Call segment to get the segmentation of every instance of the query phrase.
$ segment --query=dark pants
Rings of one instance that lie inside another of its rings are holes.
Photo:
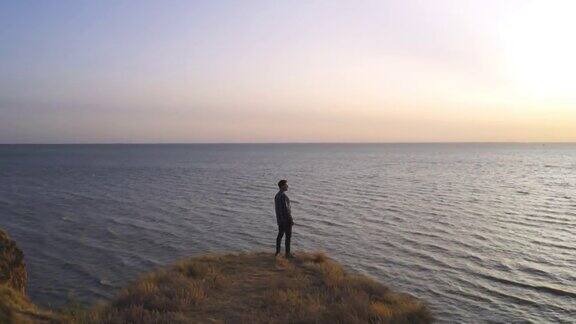
[[[290,242],[291,238],[292,226],[291,224],[279,224],[278,229],[278,233],[276,243],[276,254],[279,254],[281,249],[281,243],[283,235],[286,234],[285,246],[286,254],[286,255],[290,254]]]

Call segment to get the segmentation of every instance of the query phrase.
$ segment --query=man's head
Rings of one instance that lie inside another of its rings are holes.
[[[278,183],[278,187],[283,191],[287,191],[288,189],[288,187],[287,180],[280,180]]]

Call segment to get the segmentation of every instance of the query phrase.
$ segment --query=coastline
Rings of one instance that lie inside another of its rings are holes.
[[[216,323],[241,322],[263,323],[272,322],[282,323],[299,322],[331,323],[335,322],[358,323],[429,323],[433,321],[430,311],[424,302],[410,295],[393,291],[374,280],[365,276],[346,272],[341,265],[321,253],[298,253],[294,259],[277,258],[266,252],[211,254],[183,259],[173,264],[145,274],[122,290],[112,300],[98,303],[86,308],[72,307],[56,310],[41,309],[34,305],[25,294],[25,265],[14,243],[7,235],[3,235],[0,254],[6,271],[3,277],[8,279],[0,283],[0,319],[2,323],[157,323],[161,322],[172,323],[208,322]]]

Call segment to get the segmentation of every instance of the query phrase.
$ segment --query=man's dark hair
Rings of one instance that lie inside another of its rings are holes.
[[[278,183],[278,187],[281,188],[287,184],[287,180],[280,180]]]

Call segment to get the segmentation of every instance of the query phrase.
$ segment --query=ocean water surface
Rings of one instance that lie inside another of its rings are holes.
[[[214,251],[274,250],[276,231],[273,203],[277,180],[288,179],[294,217],[293,250],[322,250],[355,271],[367,274],[396,289],[412,294],[427,301],[439,322],[576,322],[576,144],[194,144],[186,145],[0,145],[0,227],[6,229],[24,251],[29,275],[29,294],[36,303],[58,307],[72,300],[86,303],[109,298],[139,274],[187,256]]]

